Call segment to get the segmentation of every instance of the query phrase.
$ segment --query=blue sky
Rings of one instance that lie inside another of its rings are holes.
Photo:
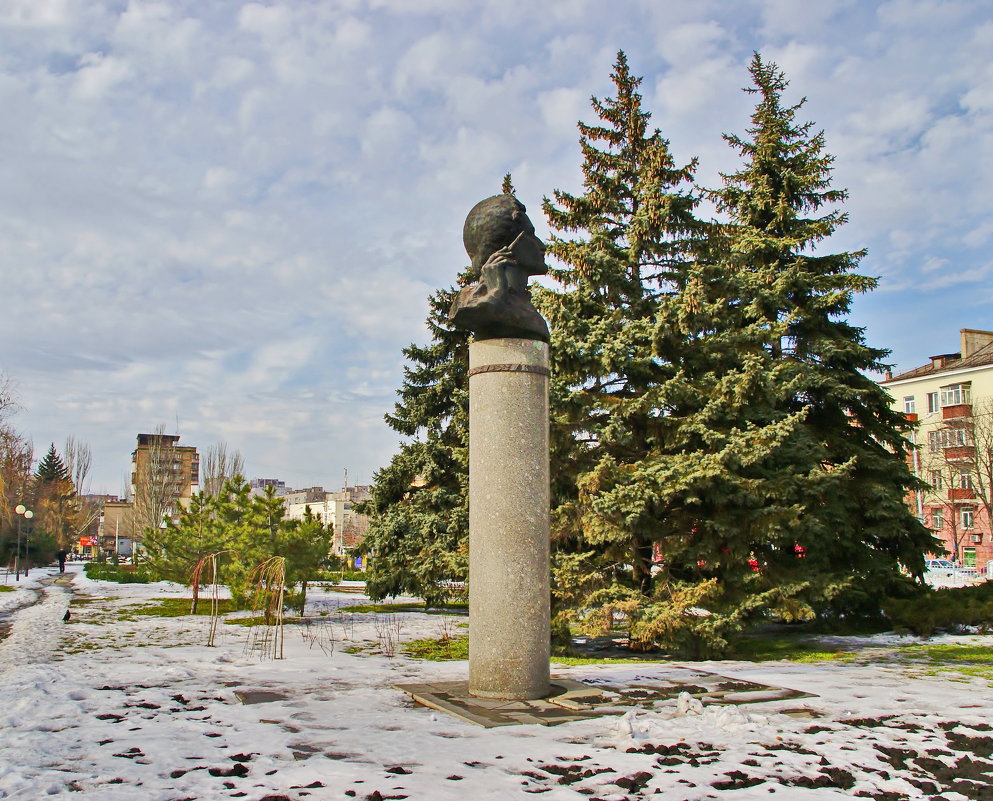
[[[712,186],[738,163],[720,134],[745,131],[751,106],[746,66],[754,49],[783,67],[792,83],[788,99],[809,98],[802,115],[823,129],[835,161],[834,186],[848,189],[850,222],[827,245],[833,250],[869,248],[861,271],[882,277],[879,290],[856,304],[854,319],[901,370],[958,347],[958,328],[993,328],[993,11],[986,0],[800,3],[787,0],[664,2],[657,0],[288,0],[254,3],[225,0],[5,0],[0,6],[0,264],[6,301],[0,323],[0,368],[16,382],[23,408],[13,423],[34,439],[39,455],[71,434],[94,449],[92,491],[118,493],[125,481],[135,434],[163,425],[202,450],[221,439],[244,454],[249,472],[301,486],[367,482],[396,449],[398,438],[382,423],[401,378],[403,345],[425,340],[426,297],[451,282],[466,262],[460,239],[463,216],[476,201],[496,192],[508,170],[541,235],[547,233],[539,201],[555,189],[581,189],[576,121],[591,120],[589,96],[608,94],[615,51],[625,49],[654,122],[670,140],[677,160],[700,157],[699,184]]]

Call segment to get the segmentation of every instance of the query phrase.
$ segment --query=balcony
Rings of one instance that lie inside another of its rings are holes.
[[[942,407],[942,419],[945,420],[969,417],[972,415],[972,404],[956,404]]]
[[[919,418],[918,413],[908,412],[904,412],[904,416],[907,422],[917,422]]]
[[[970,445],[958,445],[956,446],[948,446],[943,449],[943,455],[944,459],[949,461],[960,460],[968,460],[974,458],[974,446]]]
[[[973,489],[969,488],[951,488],[947,490],[949,500],[957,501],[960,500],[971,500],[975,499],[975,493]]]

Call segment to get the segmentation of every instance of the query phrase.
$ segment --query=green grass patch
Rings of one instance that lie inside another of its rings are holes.
[[[181,617],[190,615],[191,599],[185,598],[168,598],[166,599],[153,599],[153,603],[137,607],[128,607],[121,611],[127,615],[137,615],[167,617]],[[238,608],[231,599],[221,599],[218,603],[218,610],[220,614],[237,611]],[[197,616],[207,615],[211,614],[211,604],[209,599],[200,599],[196,612]]]
[[[120,583],[129,583],[146,584],[152,581],[151,573],[142,565],[115,565],[111,563],[89,562],[84,565],[84,572],[87,578]]]
[[[416,640],[401,644],[400,649],[402,653],[413,658],[435,661],[443,661],[464,660],[468,659],[468,634],[454,637],[444,637],[436,639],[428,639]]]
[[[236,625],[248,627],[264,623],[264,617],[260,614],[254,616],[231,618],[225,618],[222,622],[229,625]],[[284,616],[282,624],[287,626],[300,624],[304,622],[305,618],[294,616]]]
[[[95,596],[73,595],[70,604],[73,607],[80,606],[84,606],[98,602],[104,602],[112,600],[111,598],[107,597]]]
[[[345,612],[364,613],[385,613],[425,611],[423,606],[407,604],[359,604],[339,607],[337,611]]]
[[[8,585],[0,585],[0,592],[12,592],[16,590],[16,588]]]
[[[415,612],[431,614],[466,614],[468,610],[468,603],[454,603],[441,607],[426,607],[422,604],[410,604],[372,603],[370,604],[359,604],[339,607],[338,611],[343,612],[366,613],[374,613],[381,614],[403,612]]]
[[[339,570],[327,570],[309,574],[308,581],[315,582],[331,582],[336,583],[340,581],[351,581],[366,582],[366,575],[363,571]]]
[[[921,650],[933,661],[945,663],[978,663],[993,666],[993,653],[987,645],[954,644],[933,644],[916,646]]]
[[[552,664],[557,664],[569,666],[576,666],[606,664],[640,664],[663,661],[664,657],[658,655],[639,657],[592,657],[558,656],[553,655],[550,660]]]
[[[905,660],[915,667],[921,668],[926,675],[945,675],[949,673],[956,673],[965,676],[979,678],[993,682],[993,655],[988,646],[969,644],[916,644],[899,649],[895,656],[899,659]]]
[[[832,661],[853,661],[857,656],[853,652],[827,649],[815,642],[799,638],[784,636],[762,636],[760,637],[745,637],[733,644],[726,658],[744,661],[769,661],[784,660],[794,662],[806,663]]]
[[[754,662],[781,660],[804,662],[852,661],[858,657],[854,652],[830,650],[811,642],[794,638],[776,637],[758,638],[748,638],[737,644],[727,658]],[[452,636],[411,641],[400,646],[401,653],[413,658],[434,661],[468,660],[468,635]],[[651,654],[624,656],[552,656],[551,663],[569,666],[620,664],[640,664],[665,661],[670,658],[667,654],[656,653]],[[986,659],[993,673],[993,655]]]

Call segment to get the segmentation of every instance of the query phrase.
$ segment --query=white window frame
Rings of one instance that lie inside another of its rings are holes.
[[[930,473],[930,480],[929,482],[934,490],[939,491],[943,488],[943,477],[940,470],[932,470]]]
[[[931,518],[932,522],[931,527],[934,530],[939,530],[943,529],[945,524],[944,515],[944,510],[940,508],[933,508],[931,511]]]
[[[945,386],[940,388],[940,401],[942,407],[958,405],[971,404],[971,383],[960,383]]]
[[[928,413],[935,413],[940,410],[939,393],[936,391],[927,393],[927,401]]]
[[[970,432],[964,428],[942,428],[944,429],[933,430],[928,432],[928,441],[929,449],[933,451],[946,448],[961,447],[968,446],[972,444]]]
[[[904,412],[907,414],[915,414],[915,396],[911,395],[912,396],[905,396],[903,400],[904,402]]]
[[[975,520],[974,510],[970,508],[963,508],[961,511],[961,520],[963,529],[970,529],[974,528]]]

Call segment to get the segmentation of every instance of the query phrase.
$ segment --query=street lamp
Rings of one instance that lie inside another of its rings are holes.
[[[17,548],[15,556],[15,568],[16,580],[20,580],[20,560],[21,542],[22,520],[30,520],[33,516],[33,511],[29,510],[22,504],[18,504],[15,508],[15,512],[18,516],[17,544]],[[27,569],[24,574],[27,575]]]

